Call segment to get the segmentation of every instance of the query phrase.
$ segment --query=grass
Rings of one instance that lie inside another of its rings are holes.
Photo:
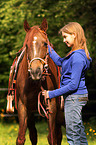
[[[13,145],[17,144],[15,143],[18,133],[18,122],[17,124],[15,120],[13,123],[9,123],[3,122],[1,119],[0,126],[0,144],[3,145]],[[91,118],[88,122],[84,122],[85,129],[86,135],[87,133],[88,145],[96,145],[96,118]],[[47,137],[48,133],[48,129],[46,121],[39,121],[41,122],[37,122],[36,125],[37,130],[38,134],[38,145],[48,145]],[[65,128],[62,128],[63,136],[62,145],[68,145],[67,140],[65,133]],[[31,145],[31,143],[29,139],[29,136],[28,131],[27,129],[26,136],[26,140],[25,145]]]

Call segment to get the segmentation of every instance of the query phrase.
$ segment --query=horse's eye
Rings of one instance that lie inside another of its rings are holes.
[[[44,42],[44,45],[47,49],[47,44],[48,43]]]

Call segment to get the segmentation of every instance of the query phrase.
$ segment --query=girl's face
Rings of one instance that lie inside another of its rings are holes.
[[[76,33],[71,34],[63,32],[62,31],[63,40],[64,44],[65,42],[68,47],[73,47],[74,46],[75,34]]]

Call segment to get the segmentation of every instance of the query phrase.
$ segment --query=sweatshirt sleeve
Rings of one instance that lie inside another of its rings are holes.
[[[78,88],[81,76],[84,65],[84,60],[83,62],[82,56],[81,58],[78,54],[78,56],[74,55],[74,57],[72,59],[72,72],[70,82],[66,85],[65,85],[62,87],[58,89],[51,91],[49,91],[49,97],[50,99],[56,97],[67,94],[69,94],[77,90]]]
[[[48,47],[49,55],[54,62],[57,66],[61,66],[62,64],[61,65],[62,61],[61,59],[62,59],[55,51],[49,44]]]

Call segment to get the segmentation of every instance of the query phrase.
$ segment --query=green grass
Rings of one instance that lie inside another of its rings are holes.
[[[18,127],[19,127],[17,123],[16,122],[16,121],[12,123],[8,123],[1,121],[0,124],[0,144],[3,145],[13,145],[17,144],[15,143],[18,133]],[[84,123],[85,127],[85,129],[87,136],[88,141],[88,145],[96,145],[96,117],[95,119],[91,119],[90,122]],[[46,121],[41,121],[43,122],[37,122],[36,125],[37,130],[38,134],[38,145],[48,145],[47,137],[48,133],[48,127]],[[68,145],[65,133],[65,128],[62,128],[63,136],[62,145]],[[26,140],[25,145],[31,145],[31,143],[29,139],[28,131],[27,129],[26,136]]]

